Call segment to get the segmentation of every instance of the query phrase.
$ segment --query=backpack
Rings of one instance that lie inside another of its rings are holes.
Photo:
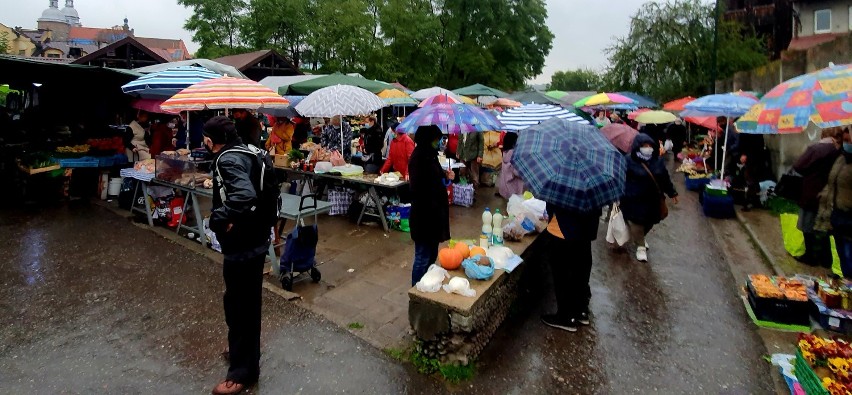
[[[278,179],[275,173],[272,157],[268,152],[250,144],[245,146],[236,146],[222,153],[219,157],[220,159],[225,153],[232,152],[237,152],[245,154],[253,158],[257,169],[252,174],[251,180],[254,186],[258,196],[258,204],[250,209],[261,219],[260,225],[267,227],[275,226],[279,216],[279,210],[281,206],[281,183]],[[222,185],[223,180],[218,167],[218,158],[215,165],[219,185]],[[222,202],[226,200],[224,193],[224,188],[220,188]]]

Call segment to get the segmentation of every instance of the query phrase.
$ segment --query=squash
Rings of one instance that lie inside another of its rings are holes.
[[[461,242],[457,242],[454,247],[455,250],[459,251],[462,257],[462,259],[466,259],[470,257],[470,250],[469,246],[465,243]]]
[[[471,247],[469,256],[473,257],[478,255],[482,256],[486,256],[487,254],[486,250],[480,247],[476,246],[472,248]]]
[[[453,270],[458,269],[461,265],[463,259],[461,254],[459,250],[452,248],[444,248],[439,251],[438,259],[441,265],[444,269],[449,270]]]

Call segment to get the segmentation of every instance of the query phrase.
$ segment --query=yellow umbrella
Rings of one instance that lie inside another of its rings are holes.
[[[461,95],[459,95],[460,98],[463,103],[471,105],[478,105],[478,103],[473,99],[469,97]]]
[[[678,118],[673,114],[666,111],[645,111],[638,115],[635,119],[635,121],[645,124],[662,124],[674,122]]]
[[[386,89],[379,92],[377,96],[383,99],[398,98],[410,98],[410,96],[404,92],[398,89]]]
[[[623,104],[635,104],[635,100],[616,93],[608,93],[604,92],[586,97],[574,103],[574,107],[580,108],[580,107],[608,105]]]

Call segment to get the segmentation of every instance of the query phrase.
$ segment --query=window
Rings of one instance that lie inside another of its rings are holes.
[[[831,32],[832,28],[831,17],[831,9],[824,9],[822,10],[818,10],[814,12],[814,33],[826,33]]]
[[[26,50],[19,50],[19,51],[18,55],[23,56],[27,55],[26,54]]]
[[[60,58],[60,54],[54,53],[48,53],[47,56],[49,58]]]

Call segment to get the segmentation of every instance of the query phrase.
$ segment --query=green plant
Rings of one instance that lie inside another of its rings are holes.
[[[411,355],[411,360],[412,364],[416,367],[419,373],[424,374],[430,374],[434,373],[440,369],[440,362],[436,359],[430,358],[425,356],[415,349],[415,350]]]
[[[440,365],[439,369],[442,376],[448,381],[455,384],[472,379],[475,371],[475,364],[472,362],[467,365],[462,366],[450,365]]]
[[[299,150],[294,148],[288,154],[289,160],[294,161],[301,160],[305,158],[304,154]]]
[[[351,329],[363,329],[364,327],[364,325],[362,323],[358,322],[353,322],[348,324],[348,328]]]
[[[383,351],[392,358],[399,361],[404,361],[406,358],[407,350],[394,348],[388,348]]]

